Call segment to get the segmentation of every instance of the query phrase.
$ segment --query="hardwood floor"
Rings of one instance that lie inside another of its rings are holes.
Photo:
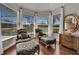
[[[13,46],[9,48],[10,49],[5,50],[3,55],[16,55],[16,46]]]
[[[41,45],[40,47],[41,49],[40,50],[40,54],[43,55],[76,55],[76,52],[72,50],[66,48],[62,46],[56,45],[56,50],[54,47],[50,48],[47,48]]]
[[[67,48],[64,47],[59,45],[59,43],[56,44],[56,50],[53,45],[52,48],[47,48],[41,44],[40,45],[40,55],[76,55],[76,52]],[[9,50],[4,51],[4,55],[16,55],[16,47],[14,46],[8,49]]]

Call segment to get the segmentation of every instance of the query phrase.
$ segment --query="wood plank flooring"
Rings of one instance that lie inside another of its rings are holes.
[[[59,43],[56,44],[56,48],[55,50],[54,46],[51,48],[47,48],[44,46],[40,44],[40,55],[76,55],[76,52],[67,48],[63,47],[64,46],[59,45]],[[16,55],[16,48],[17,47],[13,46],[12,47],[5,51],[4,52],[3,56],[4,55]]]
[[[3,55],[16,55],[16,46],[13,46],[9,48],[10,49],[5,50]]]

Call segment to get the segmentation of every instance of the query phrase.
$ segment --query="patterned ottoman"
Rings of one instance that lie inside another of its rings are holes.
[[[40,50],[39,49],[39,45],[34,42],[31,40],[32,41],[24,42],[16,44],[17,51],[17,55],[34,55],[36,51]]]

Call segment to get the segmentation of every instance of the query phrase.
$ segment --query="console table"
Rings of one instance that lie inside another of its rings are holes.
[[[64,46],[66,47],[77,51],[77,54],[79,54],[79,37],[73,36],[75,35],[65,34],[60,34],[59,37],[59,43]]]

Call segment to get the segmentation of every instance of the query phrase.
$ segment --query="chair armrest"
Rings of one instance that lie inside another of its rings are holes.
[[[18,43],[27,42],[33,40],[30,38],[26,38],[28,39],[21,39],[16,41],[16,45]]]

